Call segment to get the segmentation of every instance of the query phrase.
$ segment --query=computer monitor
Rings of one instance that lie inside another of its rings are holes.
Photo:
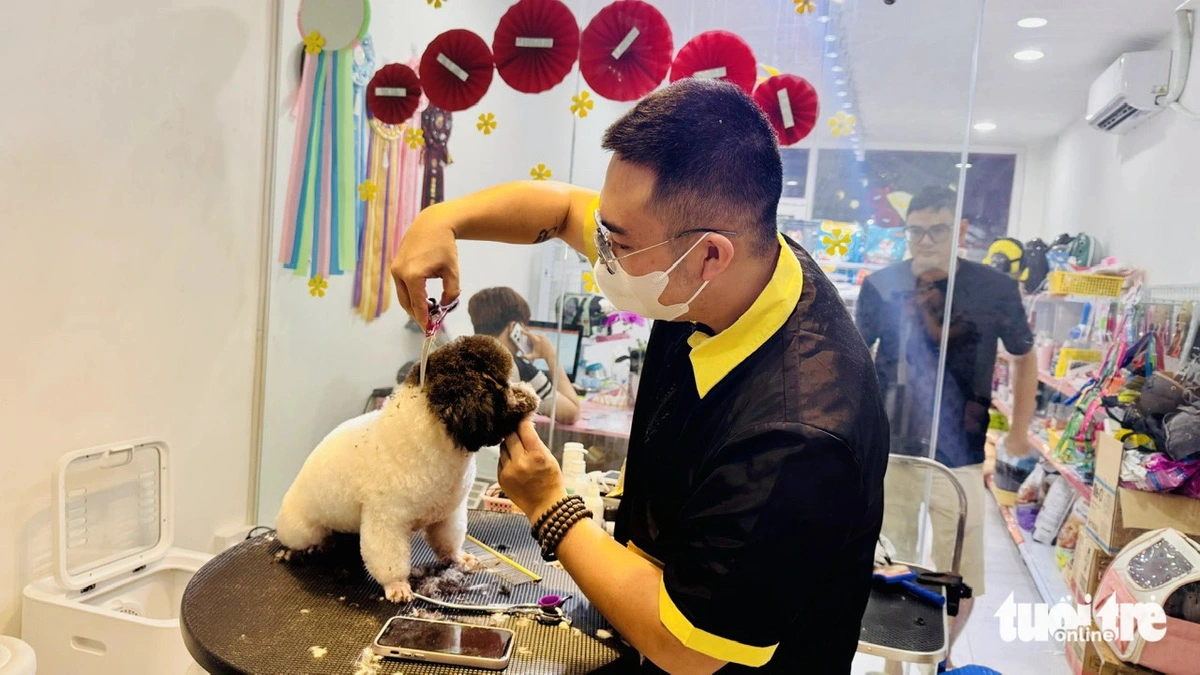
[[[560,329],[556,322],[531,321],[527,324],[531,329],[546,335],[555,346],[559,360],[569,379],[574,382],[576,378],[581,347],[582,335],[582,326],[564,324]],[[543,370],[549,371],[549,364],[543,360],[534,361],[534,365]]]

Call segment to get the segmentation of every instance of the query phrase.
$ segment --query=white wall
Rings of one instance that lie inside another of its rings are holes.
[[[1025,157],[1039,169],[1027,172],[1025,184],[1028,196],[1022,206],[1022,218],[1015,235],[1025,240],[1038,236],[1048,241],[1061,232],[1086,232],[1094,237],[1105,255],[1117,255],[1121,260],[1147,271],[1148,284],[1193,283],[1200,282],[1195,266],[1196,251],[1200,249],[1200,229],[1195,225],[1200,208],[1200,193],[1195,186],[1200,171],[1200,122],[1168,109],[1123,136],[1092,130],[1081,118],[1048,143],[1032,149]],[[1191,63],[1192,82],[1181,101],[1193,110],[1200,109],[1200,50]],[[1024,215],[1040,211],[1041,218]]]
[[[1040,224],[1021,228],[1019,235],[1023,240],[1038,236],[1047,240],[1062,232],[1086,232],[1095,238],[1104,252],[1147,271],[1149,284],[1198,282],[1194,261],[1200,242],[1200,229],[1195,226],[1196,213],[1200,213],[1200,193],[1195,188],[1200,152],[1200,123],[1168,110],[1123,137],[1095,131],[1082,122],[1073,125],[1060,135],[1049,154],[1046,168],[1044,205]]]
[[[162,437],[174,451],[179,545],[208,551],[215,528],[247,522],[262,222],[266,90],[271,22],[269,3],[232,0],[112,0],[102,3],[4,3],[5,102],[0,111],[0,351],[0,623],[0,633],[19,633],[22,584],[50,571],[49,475],[59,455],[75,449],[144,436]]]
[[[282,496],[312,448],[336,425],[360,412],[370,390],[391,384],[400,365],[419,357],[422,335],[405,329],[407,317],[395,301],[387,314],[368,326],[352,312],[353,276],[332,277],[325,298],[310,297],[305,276],[297,276],[272,260],[271,289],[258,522],[273,524]],[[446,198],[452,198],[507,181],[528,179],[530,169],[541,162],[551,169],[555,180],[569,179],[572,129],[571,98],[577,91],[574,73],[552,91],[532,96],[514,91],[496,75],[485,98],[472,109],[455,113],[449,149],[453,162],[446,170]],[[511,3],[488,0],[455,0],[436,10],[423,3],[373,3],[371,32],[380,63],[405,62],[443,31],[453,28],[472,29],[490,44],[501,15]],[[449,317],[447,327],[452,336],[472,333],[465,302],[474,292],[489,286],[508,285],[533,302],[544,259],[557,258],[559,249],[463,241],[459,248],[463,305]],[[278,249],[294,126],[288,111],[296,88],[296,47],[300,39],[296,26],[297,0],[285,0],[279,53],[285,76],[281,78],[277,153],[275,158],[272,257]],[[486,137],[475,128],[479,113],[495,113],[497,129]],[[577,12],[582,3],[567,3]]]

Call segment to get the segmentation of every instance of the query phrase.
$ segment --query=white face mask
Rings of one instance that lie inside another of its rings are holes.
[[[687,313],[690,305],[709,283],[705,281],[686,302],[663,306],[659,299],[669,284],[669,275],[708,235],[707,231],[678,259],[666,271],[655,271],[639,276],[633,276],[625,271],[619,260],[613,260],[606,264],[598,259],[594,266],[593,272],[596,283],[603,294],[618,310],[632,312],[648,319],[671,321]],[[610,265],[614,271],[608,272]]]

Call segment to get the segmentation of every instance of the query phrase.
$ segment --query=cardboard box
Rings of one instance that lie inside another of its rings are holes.
[[[1122,443],[1110,434],[1104,433],[1099,435],[1096,446],[1095,477],[1089,509],[1087,532],[1111,554],[1117,552],[1128,543],[1147,530],[1170,527],[1190,535],[1200,535],[1200,500],[1178,495],[1144,492],[1119,487],[1121,462],[1124,450]]]
[[[1068,662],[1074,675],[1140,675],[1157,672],[1136,665],[1123,662],[1116,656],[1106,642],[1077,641],[1071,640],[1066,644],[1065,649]]]
[[[1074,553],[1071,567],[1069,584],[1078,602],[1083,602],[1085,596],[1094,594],[1098,587],[1101,577],[1112,561],[1114,556],[1109,553],[1102,544],[1085,531],[1080,533]]]

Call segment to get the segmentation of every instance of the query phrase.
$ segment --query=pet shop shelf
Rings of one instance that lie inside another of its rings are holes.
[[[1065,295],[1112,298],[1120,297],[1125,278],[1120,276],[1056,271],[1048,274],[1049,286],[1049,292],[1054,295]]]
[[[1031,433],[1029,439],[1032,446],[1072,487],[1084,500],[1091,501],[1092,488],[1075,467],[1063,463],[1053,456],[1053,445],[1035,433]],[[1012,415],[1011,405],[995,397],[992,402],[994,408],[1002,414],[1011,419]]]
[[[1023,563],[1034,581],[1043,602],[1051,606],[1069,596],[1069,590],[1058,569],[1054,556],[1054,547],[1034,541],[1026,537],[1018,524],[1012,507],[1002,504],[997,500],[998,506],[1008,532],[1018,551]],[[991,477],[987,479],[990,487]]]
[[[1039,369],[1038,378],[1040,382],[1054,390],[1067,396],[1072,396],[1077,393],[1077,389],[1064,379],[1056,377],[1052,373]],[[1004,350],[1000,350],[997,354],[998,358],[1010,364],[1013,362],[1013,356]]]

